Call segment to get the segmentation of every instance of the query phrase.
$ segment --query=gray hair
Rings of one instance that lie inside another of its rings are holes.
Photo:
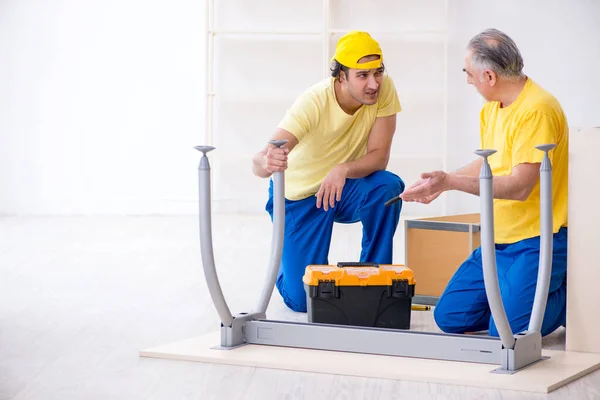
[[[473,37],[468,44],[467,49],[471,50],[472,54],[471,62],[474,67],[480,69],[489,69],[494,71],[502,78],[509,80],[516,80],[524,75],[522,71],[524,65],[522,57],[518,48],[513,40],[506,34],[496,29],[487,29]]]

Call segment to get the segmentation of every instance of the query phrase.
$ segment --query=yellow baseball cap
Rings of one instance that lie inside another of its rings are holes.
[[[350,31],[338,40],[335,53],[331,60],[336,60],[341,64],[349,68],[366,69],[380,68],[383,61],[383,56],[382,51],[377,41],[372,38],[369,33],[361,31]],[[362,58],[370,55],[378,55],[379,59],[363,63],[357,62]]]

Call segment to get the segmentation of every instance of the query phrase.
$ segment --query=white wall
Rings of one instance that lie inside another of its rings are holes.
[[[558,98],[566,112],[570,125],[576,127],[600,126],[600,78],[598,74],[600,65],[600,2],[595,0],[540,0],[489,2],[474,0],[450,1],[451,48],[449,54],[455,65],[449,64],[449,90],[451,94],[449,132],[449,167],[455,169],[473,157],[472,151],[479,146],[478,135],[478,113],[481,102],[473,87],[466,84],[462,70],[463,50],[470,37],[482,30],[491,27],[505,31],[515,40],[524,58],[525,72]],[[452,193],[448,195],[450,213],[479,211],[478,198],[460,193]]]
[[[163,213],[195,210],[197,152],[191,147],[202,142],[204,127],[204,3],[196,0],[161,1],[39,0],[7,0],[0,3],[0,213],[18,214],[123,213]]]
[[[0,3],[0,196],[0,214],[145,213],[196,213],[196,167],[199,155],[191,148],[204,140],[204,74],[205,70],[204,1],[161,2],[77,0],[33,1],[6,0]],[[473,158],[472,152],[478,145],[478,112],[482,102],[475,90],[466,84],[462,70],[463,48],[470,37],[486,27],[498,27],[514,37],[524,56],[526,72],[560,98],[572,126],[600,126],[600,80],[595,76],[600,69],[600,1],[578,0],[481,2],[476,0],[452,0],[449,17],[450,45],[448,72],[450,100],[449,128],[449,168],[456,168]],[[267,92],[277,92],[278,86],[305,84],[302,76],[281,74],[280,66],[262,57],[259,72],[265,74],[272,86],[261,86]],[[231,182],[224,192],[233,192],[248,179],[247,158],[231,158],[215,166]],[[384,49],[410,65],[410,75],[394,78],[399,82],[415,79],[426,81],[428,76],[418,76],[420,58],[415,54],[388,47]],[[451,193],[448,213],[478,211],[476,197]],[[272,132],[239,132],[245,143],[241,153],[252,153]],[[283,112],[288,104],[266,100],[243,114],[250,125],[252,116],[259,120],[268,107]],[[243,73],[244,63],[216,66],[230,74]],[[318,76],[321,65],[307,65],[305,80]],[[254,192],[247,195],[256,198],[264,193],[261,181],[251,180]],[[231,138],[214,138],[221,143],[231,145]],[[265,128],[277,119],[262,119]],[[385,5],[371,11],[386,13]],[[257,79],[256,74],[246,74],[247,79]],[[243,117],[235,113],[230,119]]]

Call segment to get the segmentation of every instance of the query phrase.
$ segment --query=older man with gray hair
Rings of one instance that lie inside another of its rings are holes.
[[[553,165],[553,246],[552,269],[548,300],[541,331],[544,337],[566,323],[567,212],[568,192],[568,124],[564,113],[557,99],[523,72],[523,59],[514,41],[504,33],[495,29],[488,29],[474,36],[467,45],[463,71],[467,79],[487,101],[480,113],[480,142],[482,148],[492,148],[498,151],[489,158],[493,174],[496,256],[501,295],[513,333],[526,330],[530,319],[537,279],[540,248],[540,203],[539,169],[544,154],[534,146],[553,142],[556,146],[549,155]],[[484,286],[480,248],[477,248],[460,266],[448,284],[434,311],[435,320],[440,329],[449,333],[462,333],[486,330],[493,336],[499,336],[488,305]],[[420,180],[400,195],[400,199],[428,204],[446,190],[457,190],[479,196],[479,175],[482,159],[478,158],[455,172],[434,171],[422,174]]]

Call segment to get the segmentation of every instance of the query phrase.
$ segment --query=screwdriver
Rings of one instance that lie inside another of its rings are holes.
[[[385,206],[388,206],[395,203],[396,202],[400,201],[402,199],[399,196],[397,197],[395,197],[389,200],[385,203]]]
[[[414,311],[427,311],[431,310],[431,307],[426,305],[412,305],[411,308]]]

